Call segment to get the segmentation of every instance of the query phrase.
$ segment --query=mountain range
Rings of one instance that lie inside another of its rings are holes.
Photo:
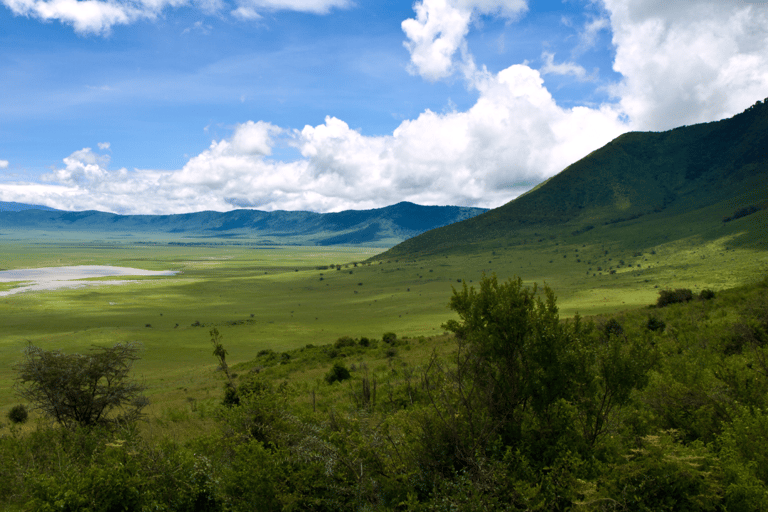
[[[392,248],[378,257],[417,257],[456,252],[471,252],[526,243],[529,239],[585,236],[606,241],[624,238],[627,246],[649,247],[667,240],[696,236],[709,239],[730,236],[738,243],[767,248],[768,240],[768,98],[729,119],[683,127],[661,132],[631,132],[620,136],[509,203],[493,210],[451,206],[423,206],[405,202],[378,209],[330,213],[242,210],[221,213],[211,211],[173,215],[120,215],[95,211],[67,212],[40,206],[0,202],[0,229],[121,234],[151,234],[174,238],[245,239],[265,244],[362,245]]]
[[[88,232],[95,236],[107,234],[131,236],[145,234],[161,235],[176,239],[194,238],[254,240],[263,244],[340,245],[363,245],[387,247],[429,230],[466,219],[487,211],[481,208],[449,206],[423,206],[407,202],[402,202],[383,208],[367,210],[352,210],[325,214],[303,211],[281,211],[237,210],[226,212],[209,211],[172,215],[121,215],[96,211],[73,212],[16,203],[0,203],[0,230],[35,230],[60,233],[71,232]]]

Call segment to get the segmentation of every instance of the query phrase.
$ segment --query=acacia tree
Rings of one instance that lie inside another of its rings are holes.
[[[135,421],[141,417],[141,411],[150,402],[142,393],[147,386],[127,379],[134,361],[139,359],[140,344],[134,343],[118,343],[111,347],[93,347],[89,354],[65,354],[59,350],[47,351],[35,346],[30,343],[25,350],[23,359],[14,366],[17,373],[15,387],[17,394],[29,401],[37,409],[67,428],[73,428],[77,426],[113,425]]]

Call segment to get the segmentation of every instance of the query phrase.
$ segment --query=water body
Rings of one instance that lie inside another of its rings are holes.
[[[77,288],[89,286],[97,286],[123,284],[131,282],[126,280],[82,281],[82,279],[101,277],[144,276],[164,276],[175,275],[178,271],[154,271],[125,267],[90,265],[81,266],[51,267],[0,271],[0,283],[17,282],[28,283],[9,290],[0,292],[0,297],[31,291],[42,291],[63,288]]]

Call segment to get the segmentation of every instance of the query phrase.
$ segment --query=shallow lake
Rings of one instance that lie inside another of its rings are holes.
[[[29,269],[20,269],[0,271],[0,283],[17,282],[31,282],[9,290],[0,292],[0,297],[24,292],[50,290],[61,288],[74,288],[88,286],[123,284],[130,282],[125,280],[93,281],[80,281],[83,279],[101,277],[146,276],[164,276],[175,275],[178,271],[154,271],[125,267],[90,265],[80,266],[49,267]]]

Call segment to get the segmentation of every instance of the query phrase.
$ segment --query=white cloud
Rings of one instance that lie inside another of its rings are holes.
[[[566,62],[555,64],[554,59],[554,54],[549,52],[543,52],[542,57],[545,63],[543,67],[540,70],[541,74],[571,75],[582,81],[589,79],[586,70],[581,66],[572,62]]]
[[[378,207],[404,200],[425,204],[452,204],[499,206],[604,144],[626,129],[612,109],[560,108],[545,88],[539,71],[517,64],[495,75],[486,72],[477,74],[478,102],[466,112],[437,113],[427,110],[415,119],[404,121],[391,135],[368,137],[351,128],[344,121],[328,116],[323,124],[288,132],[266,122],[248,122],[237,126],[230,138],[212,142],[207,150],[190,159],[180,171],[108,171],[109,155],[97,155],[87,147],[64,159],[65,167],[49,174],[48,181],[58,183],[58,188],[34,188],[47,199],[35,198],[35,202],[65,209],[103,209],[125,213],[159,213],[197,211],[207,209],[227,210],[245,205],[262,209],[333,211]],[[302,156],[294,162],[271,161],[272,148],[279,141],[295,146]],[[0,197],[4,200],[27,200],[20,190],[0,184]]]
[[[101,143],[97,143],[98,148],[102,150],[109,150],[111,146],[110,142],[99,142]]]
[[[327,14],[332,8],[345,8],[351,6],[351,0],[248,0],[241,3],[250,6],[255,9],[262,9],[271,11],[282,10],[287,10],[320,14]]]
[[[427,0],[414,5],[417,17],[403,23],[414,72],[434,81],[456,72],[456,53],[461,51],[464,76],[479,98],[467,111],[427,112],[403,122],[389,135],[370,137],[350,128],[344,121],[329,115],[322,124],[292,131],[261,121],[238,124],[229,138],[216,141],[177,171],[108,170],[109,157],[85,148],[64,159],[64,166],[48,175],[48,184],[0,184],[0,200],[40,203],[64,209],[99,209],[129,213],[169,213],[209,209],[226,210],[245,205],[262,209],[331,211],[378,207],[404,200],[425,204],[501,205],[629,129],[662,129],[732,116],[766,95],[768,83],[768,9],[733,1],[672,2],[657,0],[603,0],[610,19],[616,53],[614,68],[623,78],[611,88],[617,103],[592,107],[561,108],[543,85],[542,74],[557,73],[587,79],[586,71],[574,62],[555,63],[555,54],[543,52],[544,66],[538,71],[526,65],[513,65],[496,74],[475,66],[464,40],[473,17],[482,14],[517,15],[525,9],[524,2]],[[290,162],[273,160],[273,147],[292,144],[301,156]],[[594,20],[592,32],[605,28]]]
[[[71,25],[78,34],[108,34],[113,26],[130,24],[143,19],[156,19],[166,8],[174,8],[191,4],[206,13],[211,14],[221,9],[225,3],[221,0],[127,0],[0,0],[7,7],[16,15],[38,18],[43,21],[57,20],[63,23]],[[239,8],[232,13],[239,17],[252,19],[259,17],[257,10],[262,9],[271,11],[286,10],[326,14],[333,8],[343,8],[351,5],[350,0],[238,0]],[[199,28],[205,28],[202,24]]]
[[[57,20],[73,26],[76,32],[83,34],[93,33],[98,34],[108,33],[113,26],[128,24],[144,18],[154,18],[165,5],[172,4],[173,0],[163,5],[158,3],[154,6],[140,3],[107,2],[95,0],[1,0],[14,14],[38,18],[43,21]]]
[[[0,160],[0,169],[4,169],[8,167],[9,165],[9,161],[5,160]]]
[[[598,36],[601,31],[610,29],[610,20],[606,17],[594,17],[585,23],[583,30],[579,34],[579,43],[574,50],[574,54],[579,55],[593,48],[596,44]]]
[[[720,119],[737,113],[765,96],[768,86],[768,12],[765,5],[747,4],[737,0],[671,2],[659,0],[603,0],[610,16],[616,54],[614,69],[623,75],[623,80],[612,89],[622,108],[638,129],[662,130],[681,125]]]
[[[526,0],[424,0],[415,4],[416,18],[403,21],[401,26],[408,39],[404,44],[411,55],[410,72],[420,75],[432,81],[448,77],[455,72],[454,56],[460,49],[465,63],[471,65],[471,56],[467,53],[465,38],[468,32],[471,20],[478,15],[489,14],[497,15],[512,19],[528,9]]]

